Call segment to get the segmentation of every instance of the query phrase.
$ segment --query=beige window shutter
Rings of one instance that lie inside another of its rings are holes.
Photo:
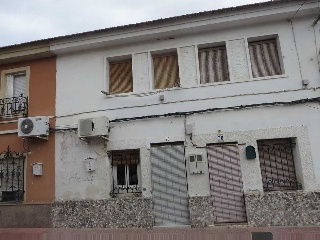
[[[154,73],[154,85],[155,89],[160,89],[178,87],[180,82],[179,75],[178,58],[177,54],[171,54],[167,55],[155,56],[153,57]]]
[[[129,61],[121,62],[110,63],[109,66],[109,88],[110,94],[126,93],[134,91],[133,90],[133,86],[132,67],[132,62],[130,59]]]

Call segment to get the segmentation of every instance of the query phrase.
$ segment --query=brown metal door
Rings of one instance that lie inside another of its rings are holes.
[[[214,219],[215,223],[238,223],[247,221],[245,207],[243,188],[242,178],[239,155],[237,144],[231,145],[212,145],[207,147],[209,171],[209,176],[210,190],[213,201],[214,213]]]

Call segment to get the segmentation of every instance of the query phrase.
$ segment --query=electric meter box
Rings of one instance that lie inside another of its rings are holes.
[[[190,173],[193,174],[199,174],[204,173],[204,164],[203,160],[202,155],[190,155],[189,158],[189,165]]]
[[[42,176],[43,164],[44,163],[33,163],[32,165],[32,169],[33,175],[38,176]]]
[[[96,159],[92,158],[89,158],[85,159],[85,168],[87,172],[95,171],[96,169]]]

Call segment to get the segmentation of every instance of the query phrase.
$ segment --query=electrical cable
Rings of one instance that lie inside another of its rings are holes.
[[[200,110],[184,112],[175,112],[163,114],[153,115],[148,115],[136,117],[126,118],[122,118],[111,120],[109,121],[112,123],[123,122],[139,120],[150,119],[158,118],[173,117],[179,117],[192,115],[197,114],[201,114],[209,112],[227,111],[231,110],[235,110],[248,109],[264,107],[281,106],[290,106],[307,103],[315,102],[320,103],[320,97],[316,97],[318,98],[310,98],[302,99],[286,102],[277,102],[263,103],[255,104],[241,105],[230,107],[215,108],[211,108]],[[67,130],[73,131],[78,129],[74,127],[72,128],[65,128],[64,126],[63,131],[69,131]],[[57,128],[52,128],[52,131],[61,131],[61,129]]]
[[[291,22],[292,20],[297,14],[302,7],[306,2],[308,0],[305,0],[297,10],[295,13],[288,21]]]
[[[25,138],[23,138],[23,148],[26,152],[30,152],[30,150],[29,141]],[[26,145],[27,142],[27,148],[26,148],[25,144]]]

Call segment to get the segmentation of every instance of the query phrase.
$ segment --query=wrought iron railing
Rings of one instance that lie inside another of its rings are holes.
[[[133,194],[133,195],[138,197],[141,196],[141,192],[142,193],[138,185],[132,185],[130,186],[113,186],[113,188],[111,192],[110,193],[111,197],[115,197],[120,194],[124,194],[129,193]]]
[[[10,150],[8,145],[8,149],[0,154],[0,202],[19,202],[23,201],[24,189],[24,172],[25,156],[21,153],[14,152]]]
[[[28,97],[22,95],[22,94],[18,97],[15,97],[0,99],[0,118],[22,117],[24,117],[28,115]]]

